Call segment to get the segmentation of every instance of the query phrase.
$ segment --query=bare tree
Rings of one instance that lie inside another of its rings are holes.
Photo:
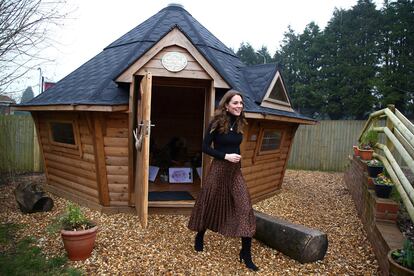
[[[49,36],[52,28],[59,25],[66,16],[62,11],[66,0],[0,0],[0,94],[13,93],[7,90],[13,83],[26,74],[29,70],[35,69],[48,59],[42,56],[41,52],[52,44],[53,39]]]

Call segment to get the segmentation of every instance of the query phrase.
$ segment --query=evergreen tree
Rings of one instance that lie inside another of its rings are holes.
[[[320,50],[322,37],[319,27],[312,21],[305,29],[303,33],[297,36],[290,27],[285,35],[281,49],[275,55],[276,61],[280,63],[287,89],[291,97],[293,106],[297,111],[305,115],[317,118],[321,116],[320,110],[322,105],[322,100],[319,87],[320,79],[319,75],[321,54]]]
[[[368,114],[372,112],[375,100],[373,93],[373,86],[377,69],[379,22],[379,12],[371,0],[359,0],[356,5],[349,10],[335,10],[333,17],[325,29],[324,34],[324,45],[321,71],[322,83],[322,91],[325,102],[324,111],[332,119],[365,119]]]
[[[391,2],[385,1],[383,10],[380,27],[381,35],[381,45],[380,68],[376,84],[378,88],[377,95],[379,101],[378,108],[383,108],[390,104],[395,104],[396,108],[408,116],[414,116],[414,104],[413,100],[414,96],[414,2],[407,0],[399,0]]]
[[[264,60],[262,59],[259,60],[258,56],[255,51],[253,47],[248,43],[242,42],[236,54],[241,60],[241,61],[247,65],[251,65],[258,64],[263,63],[259,61]]]

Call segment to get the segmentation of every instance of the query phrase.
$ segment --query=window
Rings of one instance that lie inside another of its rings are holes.
[[[76,145],[74,133],[73,124],[68,122],[51,122],[50,125],[52,136],[53,141],[59,143],[69,144],[72,145]]]
[[[281,142],[282,138],[282,131],[280,130],[264,130],[263,132],[263,136],[260,149],[260,152],[267,151],[274,151],[279,149],[280,147]]]
[[[285,92],[280,78],[278,78],[269,96],[269,98],[274,100],[281,101],[287,103],[288,103],[287,97]]]
[[[80,137],[77,119],[70,120],[66,118],[62,120],[51,120],[48,122],[49,130],[49,138],[50,148],[54,151],[66,154],[77,155],[82,156],[82,149],[80,145]]]

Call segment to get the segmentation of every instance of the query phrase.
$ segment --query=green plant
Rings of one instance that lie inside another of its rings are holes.
[[[373,130],[368,130],[370,131],[365,132],[361,139],[360,149],[365,149],[363,150],[372,149],[378,142],[378,134],[377,132]]]
[[[414,248],[413,244],[410,240],[406,239],[404,243],[403,249],[398,249],[394,251],[393,251],[391,255],[396,262],[401,265],[405,267],[410,269],[414,269]]]
[[[375,177],[375,182],[378,184],[387,185],[392,186],[393,184],[392,180],[388,177],[386,176],[384,172],[379,174],[378,175],[376,179]]]
[[[33,237],[29,237],[19,240],[16,237],[16,232],[23,228],[25,225],[7,224],[0,224],[0,237],[2,248],[0,251],[0,275],[40,275],[44,276],[53,275],[82,275],[82,271],[78,270],[74,268],[68,267],[67,258],[63,256],[47,257],[43,254],[42,250],[36,245],[37,241]]]
[[[373,167],[383,167],[383,163],[380,161],[376,159],[371,159],[367,164],[368,166]]]
[[[78,205],[71,203],[69,203],[64,214],[61,215],[53,221],[53,223],[47,228],[51,232],[55,232],[61,229],[67,230],[71,231],[72,230],[76,231],[89,229],[95,226],[95,224],[85,217]]]

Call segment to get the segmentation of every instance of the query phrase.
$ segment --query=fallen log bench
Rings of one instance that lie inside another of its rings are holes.
[[[326,253],[328,246],[328,242],[327,235],[323,232],[300,225],[291,223],[271,216],[258,211],[254,211],[256,219],[256,232],[254,237],[265,244],[302,263],[312,262],[323,259]]]

